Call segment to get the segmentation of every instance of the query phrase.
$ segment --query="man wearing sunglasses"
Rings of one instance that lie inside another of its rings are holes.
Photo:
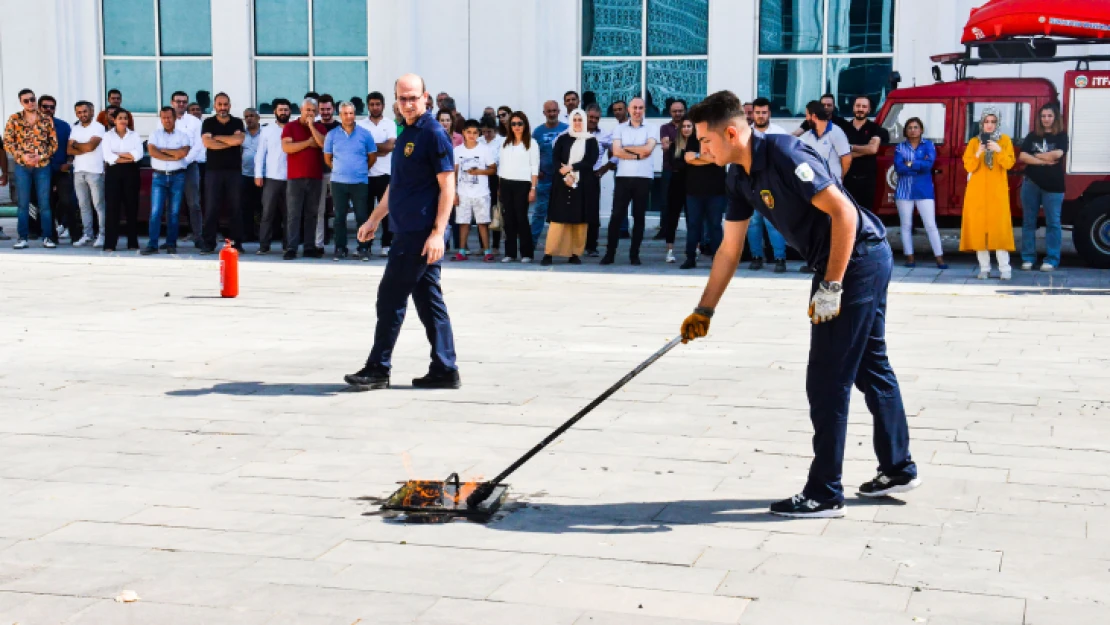
[[[16,162],[14,173],[18,198],[17,228],[18,240],[13,249],[26,249],[29,245],[29,210],[32,190],[34,191],[43,229],[43,248],[56,248],[54,227],[50,206],[51,160],[58,146],[57,138],[52,120],[39,112],[34,92],[29,89],[22,89],[18,95],[23,110],[12,115],[6,122],[3,141],[5,150]]]
[[[70,238],[70,232],[79,232],[81,228],[77,207],[77,200],[73,181],[71,161],[66,149],[71,135],[71,126],[63,120],[55,118],[57,103],[54,97],[45,94],[38,99],[40,113],[51,120],[54,126],[59,149],[55,150],[50,162],[51,174],[51,211],[57,225],[55,243],[60,239]]]

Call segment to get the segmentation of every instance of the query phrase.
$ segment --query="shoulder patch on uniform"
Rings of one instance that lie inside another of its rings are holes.
[[[794,171],[795,175],[802,181],[807,183],[813,181],[815,177],[814,172],[808,163],[801,163]]]

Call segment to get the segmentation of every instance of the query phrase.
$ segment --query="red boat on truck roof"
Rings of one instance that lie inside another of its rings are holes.
[[[1038,108],[1050,103],[1059,107],[1071,143],[1065,166],[1066,189],[1062,220],[1065,229],[1070,229],[1077,252],[1091,266],[1110,269],[1110,126],[1105,119],[1110,108],[1110,70],[1089,70],[1091,62],[1110,61],[1109,54],[1059,54],[1070,46],[1110,46],[1110,0],[1072,0],[1068,2],[1049,2],[1042,0],[995,0],[973,11],[964,33],[964,52],[931,56],[934,62],[956,68],[956,81],[944,82],[940,66],[933,68],[935,85],[895,89],[889,93],[875,120],[890,132],[892,145],[881,147],[878,157],[880,171],[887,174],[877,179],[876,210],[886,218],[896,218],[893,196],[897,181],[893,166],[895,144],[903,141],[902,126],[911,116],[924,120],[925,136],[936,145],[937,157],[933,172],[938,218],[953,222],[961,215],[967,176],[961,158],[970,139],[979,133],[978,124],[983,110],[989,106],[1002,112],[1001,130],[1012,138],[1016,149],[1036,125]],[[968,78],[968,68],[988,64],[1054,63],[1073,62],[1075,68],[1065,73],[1060,88],[1044,78]],[[1010,198],[1013,217],[1019,222],[1023,211],[1020,199],[1023,165],[1019,163],[1010,172]]]

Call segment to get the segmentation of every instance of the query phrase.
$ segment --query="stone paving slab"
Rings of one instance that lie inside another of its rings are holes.
[[[1110,273],[1066,266],[1054,274],[1016,272],[1012,283],[974,280],[969,260],[954,256],[950,271],[895,269],[888,327],[891,357],[902,381],[923,487],[899,499],[874,502],[849,497],[847,519],[800,521],[768,517],[765,506],[800,489],[809,463],[811,432],[804,389],[808,276],[740,270],[706,341],[676,349],[513,476],[510,509],[489,524],[405,525],[382,519],[365,497],[383,497],[403,479],[493,475],[670,338],[704,286],[706,266],[686,273],[661,263],[662,247],[650,243],[643,268],[447,264],[444,274],[465,386],[458,392],[417,392],[405,386],[426,368],[426,343],[418,323],[406,324],[396,354],[394,391],[349,394],[340,379],[363,361],[372,336],[374,291],[384,265],[244,258],[240,298],[219,299],[216,260],[191,254],[142,258],[83,250],[13,252],[0,244],[0,296],[4,300],[0,361],[0,623],[346,625],[353,623],[671,625],[788,623],[1054,625],[1110,622],[1110,313]],[[845,481],[856,485],[874,474],[870,417],[858,393],[850,414]],[[138,591],[140,602],[122,605],[113,599],[124,588]]]

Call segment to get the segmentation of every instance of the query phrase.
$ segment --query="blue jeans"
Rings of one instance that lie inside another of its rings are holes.
[[[875,243],[860,243],[855,247],[844,278],[840,315],[830,321],[812,326],[806,386],[814,432],[813,441],[814,457],[803,495],[820,502],[843,501],[842,472],[849,415],[849,403],[853,385],[864,394],[867,407],[873,418],[873,447],[879,462],[878,470],[886,475],[917,475],[916,466],[910,455],[908,425],[898,382],[887,356],[885,337],[885,321],[888,285],[892,274],[892,253],[888,243],[882,241]],[[823,277],[820,272],[812,279],[811,294],[816,292]]]
[[[722,221],[727,205],[727,199],[725,195],[710,196],[697,196],[687,195],[686,200],[687,233],[686,242],[686,255],[688,259],[695,260],[697,256],[699,243],[706,242],[714,254],[723,239],[723,228]],[[708,232],[704,242],[702,232]]]
[[[184,196],[187,174],[185,170],[170,174],[165,174],[157,171],[153,173],[151,193],[151,210],[148,234],[149,238],[148,247],[152,249],[158,249],[162,217],[167,199],[170,205],[167,221],[167,232],[166,243],[167,247],[176,247],[179,229],[180,211]]]
[[[533,211],[530,222],[532,237],[534,243],[538,243],[547,220],[552,184],[551,182],[538,182],[536,186],[536,200],[533,206]]]
[[[43,237],[56,241],[56,236],[50,202],[52,170],[50,166],[35,168],[30,168],[16,163],[14,173],[16,189],[18,197],[17,230],[18,239],[23,240],[29,239],[29,209],[33,187],[35,195],[35,203],[39,212],[39,219],[42,226]]]
[[[751,217],[747,234],[747,239],[753,259],[764,259],[764,240],[763,233],[765,228],[770,239],[775,260],[785,260],[786,254],[786,243],[784,238],[777,230],[772,223],[765,218],[762,214],[757,211]]]
[[[1021,254],[1023,263],[1035,263],[1037,258],[1036,249],[1036,233],[1039,208],[1043,206],[1046,218],[1046,232],[1045,236],[1046,254],[1044,261],[1056,267],[1060,264],[1062,241],[1061,214],[1065,194],[1046,192],[1027,178],[1023,183],[1020,196],[1023,209],[1023,220]]]

